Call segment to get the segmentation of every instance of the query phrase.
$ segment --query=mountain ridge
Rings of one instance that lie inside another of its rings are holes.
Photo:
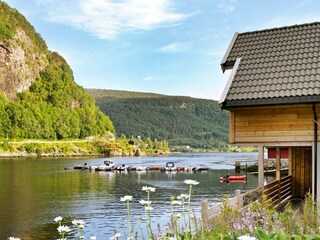
[[[159,94],[101,89],[85,89],[94,98],[101,111],[108,115],[113,122],[119,137],[122,133],[128,136],[139,136],[143,138],[149,137],[161,140],[164,139],[168,140],[170,145],[179,146],[190,146],[194,148],[211,149],[219,150],[227,148],[228,142],[228,113],[220,109],[217,101],[205,99],[194,98],[186,96],[172,96]]]

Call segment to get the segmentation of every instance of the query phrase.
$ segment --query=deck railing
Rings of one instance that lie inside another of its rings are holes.
[[[267,199],[268,199],[276,206],[278,206],[285,201],[292,197],[291,184],[292,180],[292,176],[290,175],[278,180],[274,181],[262,187],[257,188],[248,192],[241,194],[240,190],[235,190],[235,197],[228,199],[228,205],[236,210],[247,206],[253,202],[259,200],[262,195],[266,195]],[[208,201],[204,199],[201,203],[201,215],[203,223],[205,224],[211,221],[216,216],[221,213],[222,207],[222,203],[218,203],[214,205],[209,207]]]
[[[236,209],[234,210],[240,209],[261,198],[263,192],[263,188],[261,187],[259,188],[258,188],[242,194],[240,190],[236,190],[235,193],[235,197],[228,199],[228,205],[234,209]],[[222,203],[218,203],[214,205],[209,207],[208,201],[204,199],[201,203],[201,215],[203,223],[205,224],[209,222],[222,211]]]
[[[278,180],[276,180],[264,186],[264,195],[276,206],[291,198],[292,196],[292,190],[291,186],[292,180],[292,176],[290,175]]]

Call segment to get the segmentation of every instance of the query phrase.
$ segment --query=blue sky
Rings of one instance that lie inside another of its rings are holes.
[[[159,93],[169,95],[179,95],[218,100],[228,79],[229,71],[223,74],[220,68],[220,62],[235,32],[244,32],[289,25],[320,21],[320,1],[313,0],[139,0],[5,0],[10,6],[15,8],[26,17],[45,40],[50,50],[59,52],[68,62],[74,73],[75,81],[80,85],[86,88],[96,88]]]

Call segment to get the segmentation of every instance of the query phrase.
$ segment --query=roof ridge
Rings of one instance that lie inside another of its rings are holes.
[[[258,30],[250,31],[239,33],[237,34],[240,35],[244,35],[249,34],[262,32],[266,32],[278,30],[293,28],[306,26],[320,24],[320,21],[315,21],[315,22],[299,24],[290,25],[286,26],[278,27],[271,28]]]

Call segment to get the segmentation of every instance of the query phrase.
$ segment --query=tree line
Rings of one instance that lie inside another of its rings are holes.
[[[194,148],[215,149],[225,149],[228,144],[228,116],[227,112],[221,110],[217,102],[212,100],[198,99],[187,97],[178,97],[141,93],[140,98],[138,93],[119,91],[91,89],[86,89],[90,94],[95,97],[97,104],[101,110],[110,117],[115,127],[118,137],[122,134],[129,136],[140,136],[144,138],[148,137],[160,140],[166,139],[170,146],[188,145]]]

